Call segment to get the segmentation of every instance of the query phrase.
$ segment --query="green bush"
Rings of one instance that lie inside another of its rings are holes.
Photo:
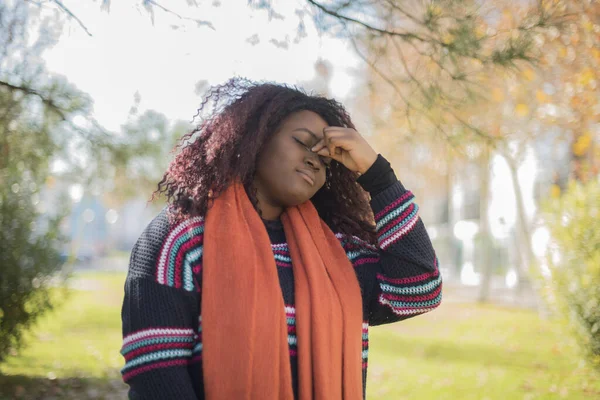
[[[552,238],[552,245],[548,263],[551,271],[548,288],[553,302],[568,321],[570,327],[587,358],[596,369],[600,369],[600,182],[593,182],[585,185],[578,183],[572,183],[560,198],[549,201],[544,208],[545,216]]]
[[[60,270],[62,263],[60,255],[61,240],[58,227],[58,219],[40,215],[34,207],[37,201],[36,185],[24,179],[18,181],[14,179],[16,174],[2,174],[0,169],[0,360],[1,362],[12,349],[17,349],[22,343],[23,332],[42,314],[52,308],[55,303],[51,290],[55,273]]]

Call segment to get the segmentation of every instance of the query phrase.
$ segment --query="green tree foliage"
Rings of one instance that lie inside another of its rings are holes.
[[[549,259],[551,275],[548,281],[549,296],[568,322],[586,356],[595,367],[600,371],[600,182],[594,181],[586,184],[572,182],[565,193],[561,197],[546,204],[545,215],[553,239],[554,251]]]
[[[122,135],[107,132],[91,117],[92,102],[89,96],[79,90],[64,77],[49,73],[41,57],[59,38],[65,16],[58,11],[48,17],[41,16],[39,7],[26,2],[9,0],[0,4],[0,362],[12,348],[18,348],[22,343],[23,332],[55,304],[52,293],[63,263],[61,253],[64,243],[60,233],[61,218],[69,211],[69,203],[62,200],[64,190],[59,187],[60,182],[81,183],[85,186],[111,186],[123,196],[140,194],[133,189],[146,182],[157,181],[159,167],[164,170],[173,141],[165,137],[173,132],[165,117],[155,112],[148,112],[124,127]],[[120,172],[122,179],[116,186],[111,182]],[[60,172],[52,171],[52,165],[61,164]],[[160,166],[153,164],[152,159],[161,158]],[[176,130],[181,135],[182,124],[175,124]],[[134,177],[133,183],[126,179]]]
[[[59,222],[62,211],[56,202],[54,212],[44,215],[39,211],[43,204],[43,188],[48,172],[50,159],[61,147],[61,131],[65,121],[75,115],[88,112],[89,99],[59,77],[49,77],[39,59],[42,50],[52,44],[52,21],[43,21],[40,25],[40,35],[36,38],[29,37],[27,30],[28,15],[26,7],[19,3],[9,4],[0,2],[0,361],[13,349],[21,344],[23,331],[53,305],[50,282],[52,277],[61,267]]]
[[[135,111],[130,115],[130,119],[121,128],[121,145],[119,149],[123,154],[109,166],[110,174],[108,181],[110,185],[105,192],[111,206],[116,207],[121,202],[129,198],[138,197],[149,199],[151,193],[157,188],[157,184],[161,179],[171,159],[173,150],[179,138],[191,130],[191,125],[183,121],[170,122],[166,116],[154,110],[148,110],[139,115]]]

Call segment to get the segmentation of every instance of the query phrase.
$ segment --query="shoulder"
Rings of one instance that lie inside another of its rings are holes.
[[[138,270],[148,277],[152,277],[157,283],[178,288],[182,288],[190,291],[194,289],[193,280],[193,275],[198,272],[201,264],[204,228],[204,217],[191,217],[180,222],[172,223],[169,217],[169,212],[166,207],[150,222],[141,235],[133,249],[130,265],[130,273]]]

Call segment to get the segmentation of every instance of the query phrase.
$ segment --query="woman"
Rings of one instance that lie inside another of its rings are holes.
[[[208,98],[216,102],[211,115],[197,129],[183,138],[180,150],[159,185],[157,193],[166,195],[169,205],[149,224],[132,251],[122,313],[124,341],[122,351],[126,361],[122,376],[130,386],[130,399],[357,399],[364,398],[367,368],[368,327],[402,320],[434,309],[441,302],[441,282],[435,254],[411,194],[397,179],[389,163],[373,149],[355,129],[347,112],[337,101],[309,95],[289,87],[235,79],[213,90]],[[206,101],[199,112],[206,112]]]

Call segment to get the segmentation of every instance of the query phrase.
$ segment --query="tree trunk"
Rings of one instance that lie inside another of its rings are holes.
[[[519,241],[521,254],[525,254],[525,259],[522,264],[524,268],[518,271],[519,277],[519,284],[525,280],[526,276],[526,270],[535,262],[535,258],[532,247],[531,233],[525,212],[523,196],[521,188],[518,179],[518,171],[516,162],[513,158],[505,154],[504,156],[510,169],[516,203],[517,213],[517,227],[519,234]]]
[[[490,193],[490,148],[486,146],[483,151],[481,161],[480,190],[480,201],[479,205],[480,209],[479,222],[479,242],[478,246],[481,251],[481,256],[479,261],[481,266],[481,279],[478,298],[478,302],[485,302],[489,300],[491,287],[491,283],[493,271],[493,266],[491,260],[490,247],[489,209]]]
[[[515,159],[507,154],[502,154],[506,160],[510,170],[515,196],[517,211],[517,217],[516,221],[518,234],[516,238],[518,257],[517,269],[518,279],[515,294],[515,299],[521,299],[525,288],[528,283],[537,295],[539,301],[541,289],[540,284],[535,279],[531,280],[529,278],[530,268],[539,268],[536,258],[533,251],[531,230],[526,218],[522,191],[518,179],[518,172],[517,163]],[[543,302],[536,301],[539,310],[542,314],[547,315],[548,311]]]

